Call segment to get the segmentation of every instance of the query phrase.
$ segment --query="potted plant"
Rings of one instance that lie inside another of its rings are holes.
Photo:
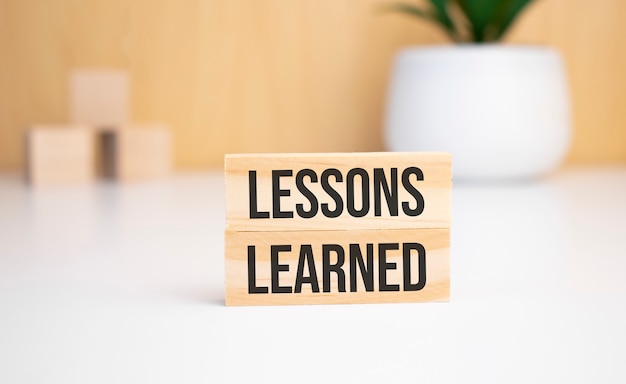
[[[405,3],[392,4],[389,9],[430,21],[438,25],[457,45],[411,48],[400,52],[395,60],[389,93],[385,132],[388,149],[395,151],[444,151],[452,153],[455,179],[494,180],[527,178],[542,175],[556,168],[566,155],[570,140],[570,109],[566,77],[561,57],[557,51],[549,47],[537,46],[507,45],[498,43],[522,11],[533,0],[428,0],[423,7]]]

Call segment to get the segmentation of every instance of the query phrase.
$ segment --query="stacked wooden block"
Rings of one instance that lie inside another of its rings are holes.
[[[129,91],[127,74],[123,71],[109,70],[82,70],[71,73],[69,87],[70,124],[62,125],[39,124],[31,126],[26,135],[25,163],[27,180],[33,185],[61,184],[87,182],[92,181],[99,175],[121,181],[157,178],[167,176],[171,168],[171,142],[169,130],[165,126],[156,124],[130,124],[128,117]]]
[[[227,226],[225,235],[226,305],[257,305],[447,301],[449,297],[449,254],[452,175],[450,154],[441,153],[337,153],[333,154],[227,155],[225,161],[227,208],[226,214]]]

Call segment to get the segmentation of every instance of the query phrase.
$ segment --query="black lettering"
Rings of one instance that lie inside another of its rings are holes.
[[[268,294],[268,287],[256,287],[256,275],[255,252],[255,246],[248,246],[248,294]]]
[[[272,187],[273,209],[273,218],[293,218],[293,211],[280,211],[280,196],[290,196],[290,190],[286,189],[280,189],[280,177],[292,176],[292,170],[272,170]]]
[[[322,244],[323,268],[323,292],[331,292],[331,281],[330,276],[331,272],[335,272],[337,275],[337,284],[339,292],[345,292],[345,274],[342,268],[345,259],[344,250],[340,245],[332,244]],[[337,255],[337,261],[334,265],[330,263],[330,253],[334,251]]]
[[[303,206],[304,205],[300,203],[296,204],[296,210],[299,216],[303,218],[312,218],[317,214],[318,210],[318,201],[316,197],[304,184],[304,177],[308,176],[313,183],[317,182],[317,175],[313,170],[309,169],[302,169],[297,173],[296,178],[296,185],[301,194],[305,196],[310,203],[310,207],[311,207],[309,211],[304,210]]]
[[[311,284],[311,288],[312,292],[319,293],[319,287],[317,275],[313,257],[311,245],[305,244],[300,247],[300,253],[297,270],[294,293],[301,293],[302,288],[302,284],[307,283]],[[309,276],[305,277],[304,272],[305,258],[309,272]]]
[[[379,259],[379,291],[399,291],[400,289],[399,285],[393,284],[387,285],[387,270],[396,269],[396,263],[388,263],[386,260],[386,252],[389,250],[395,250],[399,249],[399,243],[382,243],[378,245]]]
[[[422,244],[416,243],[403,243],[403,273],[404,291],[417,291],[423,289],[426,283],[426,260],[425,258],[426,254],[425,249]],[[418,258],[419,270],[418,274],[419,278],[418,282],[414,284],[411,283],[411,250],[417,250],[418,254]]]
[[[369,211],[370,206],[369,185],[369,175],[363,168],[353,168],[348,173],[346,179],[347,187],[347,209],[350,215],[354,217],[364,217]],[[359,175],[361,179],[361,195],[362,205],[360,210],[357,210],[355,206],[355,201],[354,180],[357,175]]]
[[[357,273],[356,269],[358,264],[366,292],[372,292],[374,288],[373,252],[373,244],[366,244],[367,263],[365,265],[359,244],[350,244],[350,292],[357,292],[357,281],[356,277]]]
[[[420,192],[412,185],[409,179],[411,175],[415,175],[417,180],[420,181],[424,179],[422,171],[416,167],[409,167],[404,170],[402,174],[402,183],[407,192],[415,198],[416,204],[416,208],[410,208],[409,202],[403,202],[402,205],[403,211],[406,215],[411,216],[418,216],[423,212],[425,203],[424,204],[424,199]]]
[[[292,287],[288,286],[279,286],[279,272],[289,270],[289,264],[279,264],[278,256],[280,252],[287,252],[291,251],[291,245],[271,245],[271,273],[272,289],[272,293],[292,293]]]
[[[343,201],[340,194],[330,185],[328,180],[330,176],[334,176],[337,182],[342,182],[343,178],[341,172],[337,169],[331,168],[324,171],[321,176],[321,183],[322,187],[327,194],[334,200],[336,206],[334,210],[330,210],[327,203],[322,203],[321,208],[322,212],[326,217],[333,218],[340,216],[343,211]]]
[[[251,170],[249,173],[249,198],[250,218],[252,219],[265,218],[269,218],[270,216],[269,212],[266,211],[262,212],[258,212],[257,203],[257,190],[256,175],[256,171]]]
[[[391,188],[389,185],[385,176],[384,168],[374,168],[374,192],[375,216],[382,216],[382,208],[381,189],[383,190],[387,204],[388,209],[391,216],[398,216],[398,191],[397,172],[397,168],[391,168]]]

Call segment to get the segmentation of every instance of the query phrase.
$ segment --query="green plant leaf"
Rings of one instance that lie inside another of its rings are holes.
[[[456,41],[458,40],[457,31],[453,21],[447,10],[446,5],[449,0],[429,0],[432,7],[431,9],[426,9],[407,3],[391,3],[384,6],[383,10],[399,12],[418,17],[438,24],[449,36],[452,40]]]
[[[495,39],[499,40],[504,36],[519,14],[525,7],[534,0],[510,0],[508,1],[503,1],[504,6],[500,9],[496,17],[495,23],[497,31],[497,36],[496,34]]]
[[[487,34],[489,25],[490,25],[496,13],[498,7],[503,3],[507,2],[507,0],[455,0],[465,15],[469,23],[469,27],[471,36],[471,40],[478,43],[490,40]]]
[[[408,3],[393,3],[385,5],[383,10],[394,11],[403,13],[430,21],[440,26],[449,36],[454,41],[471,41],[477,43],[496,41],[502,38],[523,9],[534,0],[427,0],[427,6],[418,6]],[[452,17],[450,10],[453,6],[457,6],[466,19],[467,34],[461,31],[459,27],[459,20]]]
[[[468,20],[471,38],[475,42],[482,42],[495,41],[502,38],[519,14],[532,0],[455,0],[465,15]]]
[[[450,15],[448,11],[448,4],[449,0],[429,0],[433,7],[435,12],[434,13],[435,16],[440,23],[448,32],[452,36],[457,36],[457,31],[454,22]]]
[[[428,10],[426,10],[411,4],[401,3],[390,3],[392,4],[387,4],[381,9],[384,11],[394,11],[403,13],[422,18],[428,20],[438,22],[438,20],[434,14]]]

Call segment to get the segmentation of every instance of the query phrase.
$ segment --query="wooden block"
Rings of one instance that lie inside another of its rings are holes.
[[[449,265],[451,178],[451,156],[444,153],[335,153],[317,154],[227,155],[225,161],[227,212],[226,251],[226,305],[255,305],[360,303],[448,301],[449,297]]]
[[[402,229],[397,230],[308,231],[272,232],[226,232],[226,306],[245,305],[328,304],[353,303],[424,302],[449,301],[449,255],[450,229]]]
[[[129,88],[127,72],[120,70],[76,70],[70,74],[70,117],[72,123],[85,124],[98,128],[103,127],[116,127],[128,123]]]
[[[61,126],[41,125],[30,128],[26,134],[26,177],[29,183],[37,186],[55,184],[68,184],[89,182],[93,180],[95,176],[93,134],[83,126]]]
[[[166,127],[159,125],[124,125],[120,129],[103,131],[100,138],[101,146],[103,174],[107,177],[122,181],[156,179],[166,177],[171,173],[171,143],[170,132]]]
[[[227,229],[237,231],[333,230],[358,229],[445,228],[450,227],[451,195],[451,156],[445,153],[333,153],[323,154],[226,155],[225,160],[225,169],[227,204]]]

